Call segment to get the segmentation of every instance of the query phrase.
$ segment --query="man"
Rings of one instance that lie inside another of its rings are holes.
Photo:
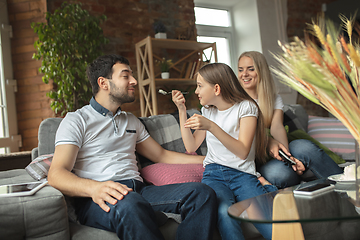
[[[190,183],[161,186],[145,186],[137,168],[135,150],[140,154],[155,162],[172,163],[201,163],[204,158],[165,150],[154,140],[150,137],[143,124],[132,114],[121,111],[120,106],[125,103],[133,102],[135,98],[135,87],[137,82],[133,76],[127,59],[117,55],[107,55],[98,58],[87,67],[87,74],[92,86],[93,96],[89,104],[73,113],[68,113],[61,123],[56,135],[54,155],[48,177],[49,184],[58,189],[67,195],[75,197],[75,207],[80,223],[90,226],[115,232],[120,239],[164,239],[156,224],[155,211],[161,211],[181,214],[182,222],[178,228],[177,239],[212,239],[212,230],[216,225],[216,198],[214,192],[208,187],[201,183]]]

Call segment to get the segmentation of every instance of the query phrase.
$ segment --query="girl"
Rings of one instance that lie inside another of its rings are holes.
[[[317,178],[325,178],[331,175],[342,173],[341,168],[321,149],[310,141],[302,139],[292,141],[289,145],[288,142],[286,131],[283,125],[283,103],[281,98],[275,91],[275,85],[273,80],[266,60],[262,53],[252,51],[245,52],[239,57],[238,66],[238,79],[244,89],[251,97],[257,101],[264,117],[265,127],[270,129],[270,133],[273,137],[269,139],[269,145],[268,147],[270,155],[275,158],[271,160],[259,168],[259,171],[264,178],[279,188],[283,188],[295,185],[300,183],[302,173],[308,169],[312,171]],[[292,169],[290,165],[278,160],[282,160],[278,153],[280,148],[289,156],[293,155],[292,159],[297,163]]]
[[[194,152],[206,138],[208,151],[204,161],[205,170],[203,176],[202,182],[213,188],[217,195],[219,205],[218,212],[218,226],[222,239],[244,239],[239,222],[229,217],[227,211],[228,207],[236,202],[260,195],[276,189],[273,185],[262,186],[258,179],[258,174],[255,168],[255,157],[260,161],[265,160],[266,144],[266,135],[262,115],[256,103],[241,86],[235,74],[228,65],[220,63],[207,64],[200,69],[197,75],[197,87],[195,92],[199,98],[203,115],[194,115],[187,120],[185,100],[181,92],[174,90],[171,97],[178,108],[182,138],[187,152]],[[271,224],[255,224],[259,231],[266,239],[271,239]],[[190,128],[195,130],[192,135]]]

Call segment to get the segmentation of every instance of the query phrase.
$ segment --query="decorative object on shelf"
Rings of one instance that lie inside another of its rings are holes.
[[[182,87],[190,87],[184,91],[189,91],[188,98],[192,93],[189,88],[195,89],[196,81],[189,78],[191,74],[192,64],[191,68],[186,63],[200,61],[199,68],[202,64],[204,51],[208,51],[207,49],[214,52],[212,61],[217,62],[216,43],[205,43],[194,41],[184,41],[173,39],[158,39],[148,36],[135,44],[137,66],[139,87],[139,93],[141,117],[158,114],[157,85],[182,85]],[[171,79],[160,79],[161,72],[157,63],[164,58],[162,56],[172,56],[171,75]],[[185,72],[187,73],[190,68],[190,72],[189,77],[185,77]],[[186,55],[179,58],[179,54],[183,54],[185,50]],[[165,51],[167,55],[164,54]]]
[[[169,72],[170,68],[172,65],[172,61],[173,60],[164,58],[160,61],[157,61],[158,65],[160,66],[161,72],[161,77],[164,79],[168,79],[169,77]]]
[[[47,84],[52,81],[55,88],[45,94],[52,99],[50,106],[57,116],[63,116],[68,112],[74,111],[79,108],[87,104],[92,95],[92,91],[91,86],[86,76],[86,71],[87,63],[91,62],[97,57],[102,55],[102,47],[108,43],[108,39],[104,37],[103,31],[100,26],[106,20],[106,16],[104,15],[98,17],[90,15],[89,12],[81,7],[81,3],[75,4],[67,4],[65,1],[58,10],[57,8],[54,13],[46,12],[46,22],[35,22],[31,23],[31,27],[37,35],[38,39],[34,44],[36,51],[33,55],[33,59],[41,60],[41,65],[39,72],[43,74],[42,81]]]
[[[167,39],[166,28],[162,21],[155,21],[153,25],[155,33],[155,38]]]
[[[309,40],[311,39],[307,37],[305,43],[298,38],[289,44],[283,44],[279,43],[284,52],[280,54],[273,54],[280,64],[278,68],[272,68],[272,70],[283,82],[296,90],[310,100],[326,109],[346,126],[357,142],[360,142],[360,85],[359,81],[360,61],[360,48],[358,44],[352,44],[360,39],[354,40],[352,34],[354,29],[360,36],[360,30],[359,26],[354,26],[354,18],[348,19],[342,15],[340,17],[343,23],[343,27],[346,31],[348,35],[348,40],[338,31],[333,22],[324,20],[324,18],[320,18],[318,23],[313,23],[310,27],[314,36],[317,38],[319,46]],[[356,187],[357,189],[356,200],[360,205],[360,172],[356,173]],[[359,165],[359,159],[356,159],[356,170]]]

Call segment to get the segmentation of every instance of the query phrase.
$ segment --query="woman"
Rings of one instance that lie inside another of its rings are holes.
[[[238,78],[241,84],[248,94],[257,102],[264,117],[265,127],[270,129],[271,138],[268,145],[269,153],[274,159],[272,159],[258,169],[262,176],[268,181],[279,188],[283,188],[295,185],[300,183],[302,173],[310,169],[317,178],[325,178],[331,175],[342,173],[342,169],[321,149],[316,145],[310,141],[302,139],[293,141],[288,144],[287,134],[283,124],[283,103],[281,97],[275,91],[275,85],[270,72],[266,59],[261,53],[254,51],[245,52],[239,57],[238,66]],[[280,148],[298,164],[291,166],[283,161],[279,154]],[[259,179],[262,183],[267,182],[263,179]]]

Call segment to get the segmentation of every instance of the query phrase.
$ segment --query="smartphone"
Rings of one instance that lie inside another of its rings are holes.
[[[333,191],[333,190],[335,187],[336,186],[329,183],[319,183],[311,186],[298,189],[297,189],[293,191],[294,195],[307,196],[314,196],[322,194],[328,192]]]
[[[284,153],[281,149],[279,149],[279,153],[282,158],[285,162],[288,162],[293,165],[296,165],[296,162],[291,159],[290,158],[289,156]]]

